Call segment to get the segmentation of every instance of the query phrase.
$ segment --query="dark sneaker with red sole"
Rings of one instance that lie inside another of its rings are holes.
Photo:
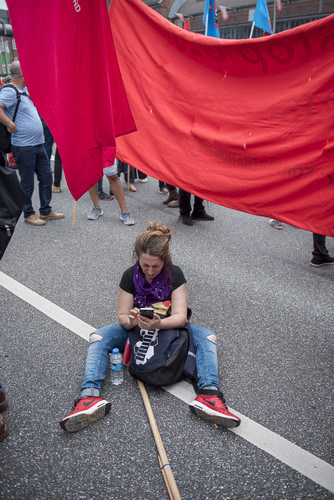
[[[60,426],[67,432],[75,432],[84,428],[107,415],[110,411],[111,407],[111,403],[101,398],[95,397],[84,397],[75,403],[73,411],[64,417],[60,422]]]
[[[228,428],[234,428],[240,425],[240,419],[229,411],[224,400],[223,395],[220,391],[208,390],[203,390],[189,406],[190,410],[195,414],[220,426]]]

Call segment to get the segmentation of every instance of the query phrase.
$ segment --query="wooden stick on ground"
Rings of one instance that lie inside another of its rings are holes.
[[[75,200],[74,205],[73,219],[72,226],[72,230],[76,229],[75,228],[76,216],[77,200],[76,202]]]
[[[167,457],[153,412],[147,393],[144,383],[138,380],[137,380],[151,427],[158,451],[159,455],[159,462],[162,473],[165,480],[168,492],[170,496],[171,500],[182,500],[169,463]]]
[[[169,485],[165,470],[165,468],[163,468],[163,465],[161,460],[160,455],[158,455],[158,459],[159,465],[163,475],[165,482],[168,493],[170,498],[173,499],[173,496],[170,488]]]

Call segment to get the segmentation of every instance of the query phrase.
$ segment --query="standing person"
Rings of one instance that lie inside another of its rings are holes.
[[[45,225],[45,221],[64,218],[64,214],[53,211],[50,205],[52,193],[52,175],[49,162],[44,145],[44,136],[42,123],[37,111],[28,94],[19,61],[14,61],[11,65],[11,80],[22,96],[19,105],[15,123],[12,120],[17,101],[16,91],[8,86],[1,91],[0,98],[0,120],[7,128],[11,135],[12,151],[16,160],[20,176],[20,180],[24,195],[24,220],[28,223],[37,226]],[[36,216],[32,203],[32,196],[34,188],[34,178],[35,172],[39,182],[40,216]]]
[[[326,247],[326,236],[321,234],[313,233],[313,251],[312,253],[313,257],[310,264],[314,267],[320,267],[328,265],[334,265],[334,258],[330,256],[327,248]]]
[[[202,199],[194,195],[194,204],[193,209],[191,214],[191,194],[179,188],[179,208],[180,216],[179,218],[182,223],[189,226],[193,225],[193,220],[212,221],[214,220],[214,217],[209,215],[205,210]]]
[[[124,193],[121,183],[117,174],[117,160],[115,159],[114,165],[103,169],[103,173],[108,178],[110,186],[110,190],[116,198],[118,203],[121,210],[120,218],[124,223],[126,225],[134,225],[134,220],[130,213],[127,209],[125,200]],[[98,183],[89,190],[90,196],[94,206],[88,217],[89,220],[95,220],[103,214],[103,212],[100,206],[98,196]]]
[[[142,329],[153,331],[165,330],[184,327],[187,320],[187,303],[186,280],[181,269],[172,263],[170,253],[171,230],[161,223],[153,222],[146,230],[138,234],[134,246],[134,256],[137,262],[124,272],[120,284],[118,318],[119,322],[102,328],[91,334],[84,378],[81,388],[81,398],[75,405],[74,410],[60,421],[61,428],[69,432],[75,432],[104,417],[110,410],[111,404],[100,397],[102,383],[106,375],[109,354],[114,347],[123,352],[128,336],[128,332],[137,325]],[[240,423],[240,419],[228,410],[219,384],[216,339],[215,333],[204,327],[190,323],[196,355],[196,365],[199,391],[196,399],[189,405],[192,412],[223,427],[237,427]],[[139,307],[150,307],[154,309],[153,320],[139,315]]]

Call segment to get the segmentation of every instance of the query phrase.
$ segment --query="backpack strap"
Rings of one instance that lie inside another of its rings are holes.
[[[14,89],[16,93],[17,101],[13,117],[12,121],[15,122],[15,120],[18,110],[19,105],[21,101],[21,95],[28,96],[28,95],[24,90],[21,94],[18,90],[13,84],[8,84],[4,86],[4,88],[9,87]]]

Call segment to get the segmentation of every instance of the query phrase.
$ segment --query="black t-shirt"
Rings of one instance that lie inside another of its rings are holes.
[[[135,296],[136,292],[135,286],[133,282],[133,276],[134,266],[132,266],[124,272],[119,285],[122,290]],[[178,288],[183,284],[187,282],[182,271],[178,266],[172,264],[172,291]],[[161,314],[164,314],[161,310],[157,311]],[[139,270],[143,276],[143,273],[139,267]],[[170,301],[171,296],[169,296],[167,300]],[[134,307],[137,307],[137,304],[134,304]]]

